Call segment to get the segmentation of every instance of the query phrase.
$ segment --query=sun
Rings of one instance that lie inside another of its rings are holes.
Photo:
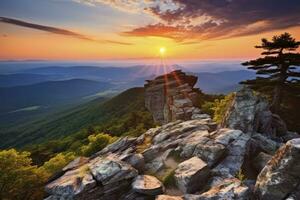
[[[166,53],[166,48],[164,47],[160,47],[159,51],[161,55],[164,55],[165,51]]]

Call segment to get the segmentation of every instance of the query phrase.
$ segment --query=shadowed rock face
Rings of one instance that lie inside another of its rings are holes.
[[[193,114],[199,114],[200,111],[194,107],[196,95],[193,88],[197,81],[197,76],[187,75],[180,70],[176,70],[168,74],[163,75],[158,77],[153,80],[148,80],[145,86],[145,104],[147,108],[152,114],[155,121],[161,124],[163,124],[180,119],[181,120],[186,120],[191,119]]]
[[[294,139],[289,141],[277,151],[271,160],[267,164],[263,169],[259,175],[255,187],[256,193],[259,199],[283,199],[289,194],[297,191],[300,184],[300,139]]]

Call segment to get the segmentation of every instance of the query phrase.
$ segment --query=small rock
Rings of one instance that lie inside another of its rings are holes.
[[[197,157],[193,157],[183,162],[178,165],[175,171],[175,175],[174,175],[176,182],[177,185],[180,190],[185,193],[191,193],[196,191],[202,187],[205,183],[209,176],[210,172],[210,171],[207,164],[203,161]]]
[[[90,165],[90,169],[92,174],[96,179],[96,180],[100,182],[104,185],[116,182],[127,179],[135,178],[138,174],[137,170],[135,169],[131,166],[124,162],[120,161],[116,159],[107,158],[103,159],[100,158],[100,159]]]
[[[164,190],[164,188],[162,184],[156,177],[147,175],[140,175],[138,176],[137,176],[132,184],[132,188],[135,192],[147,195],[152,195],[152,196],[160,194],[162,194]]]
[[[206,114],[193,114],[191,118],[192,119],[210,119],[211,121],[211,119],[210,115]]]

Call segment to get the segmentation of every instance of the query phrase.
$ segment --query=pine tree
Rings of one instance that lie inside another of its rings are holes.
[[[271,41],[262,38],[262,42],[260,46],[255,46],[255,48],[263,49],[262,53],[263,57],[243,63],[241,63],[245,66],[251,66],[247,69],[257,70],[256,74],[261,75],[252,80],[247,80],[240,83],[245,84],[251,88],[255,90],[259,91],[270,96],[272,100],[271,104],[271,108],[273,112],[278,113],[281,107],[282,102],[284,98],[289,98],[300,97],[300,54],[296,52],[296,51],[300,44],[300,41],[296,41],[289,33],[285,33],[278,36],[274,36]]]

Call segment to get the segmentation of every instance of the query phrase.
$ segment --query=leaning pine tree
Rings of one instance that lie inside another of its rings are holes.
[[[260,48],[264,50],[262,53],[263,57],[243,63],[244,66],[249,66],[248,69],[257,70],[256,74],[261,75],[252,80],[247,80],[240,83],[247,85],[253,89],[269,96],[271,100],[271,110],[275,113],[279,113],[282,108],[283,101],[289,101],[286,105],[290,104],[289,102],[297,103],[300,99],[300,54],[296,52],[300,44],[300,41],[296,41],[289,33],[285,33],[278,36],[274,36],[271,41],[266,39],[262,39],[262,43],[260,46],[256,46],[256,48]],[[296,109],[295,107],[292,109]]]

